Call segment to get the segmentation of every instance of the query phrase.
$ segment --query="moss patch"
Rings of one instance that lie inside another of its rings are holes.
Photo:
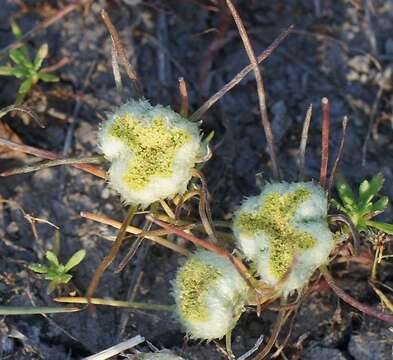
[[[182,316],[189,321],[203,322],[209,320],[209,313],[205,302],[205,298],[209,288],[222,274],[214,267],[206,264],[198,260],[192,259],[185,263],[183,267],[181,268],[177,279],[180,292],[180,301],[179,305]]]
[[[128,165],[128,170],[124,176],[124,181],[132,188],[136,190],[141,190],[146,187],[153,177],[170,177],[173,173],[173,163],[178,149],[191,140],[191,135],[182,129],[166,126],[163,118],[154,118],[150,124],[144,124],[139,120],[128,115],[116,118],[109,130],[109,135],[124,141],[132,152],[133,156]]]
[[[248,235],[252,236],[262,231],[267,235],[270,243],[270,266],[273,273],[276,277],[281,278],[289,269],[293,261],[294,256],[297,251],[305,250],[311,248],[316,244],[317,240],[310,234],[294,227],[292,218],[299,206],[311,195],[309,191],[303,188],[300,188],[294,191],[284,194],[273,192],[265,196],[262,206],[257,211],[251,212],[242,212],[237,219],[236,225]]]

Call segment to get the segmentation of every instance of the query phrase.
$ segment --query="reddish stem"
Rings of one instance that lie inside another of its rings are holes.
[[[247,281],[251,280],[248,275],[248,271],[244,264],[237,258],[224,249],[212,243],[205,240],[199,238],[176,227],[170,224],[164,222],[155,218],[150,215],[149,214],[146,218],[156,224],[163,228],[170,233],[175,234],[200,246],[206,249],[226,258],[231,261],[240,273]]]
[[[328,165],[329,141],[330,117],[330,108],[328,99],[325,96],[322,100],[323,123],[322,128],[322,155],[320,173],[320,183],[322,187],[326,186],[327,173]]]
[[[329,272],[326,268],[322,268],[321,271],[327,283],[337,296],[350,305],[357,309],[363,313],[374,317],[378,319],[386,322],[393,325],[393,315],[386,314],[359,302],[348,294],[345,291],[335,284],[334,280]]]

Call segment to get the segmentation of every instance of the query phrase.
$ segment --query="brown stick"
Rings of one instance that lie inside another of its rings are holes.
[[[90,299],[93,295],[99,283],[101,277],[105,270],[108,268],[115,258],[123,242],[126,232],[127,228],[130,224],[137,210],[138,206],[132,205],[129,209],[126,217],[122,224],[115,241],[112,246],[109,253],[105,257],[97,268],[89,285],[86,295],[90,305]]]
[[[344,116],[342,123],[342,130],[341,139],[338,152],[334,162],[333,168],[332,168],[329,180],[328,190],[328,194],[330,194],[331,188],[332,188],[335,176],[338,166],[339,162],[341,158],[345,142],[347,126],[348,124],[348,117]]]
[[[217,92],[213,95],[205,102],[191,115],[190,120],[193,121],[199,121],[210,108],[229,91],[239,83],[249,72],[253,70],[254,66],[253,64],[250,64],[245,67],[230,81],[226,84]],[[291,32],[294,26],[290,26],[288,29],[283,32],[273,41],[271,45],[260,54],[257,59],[258,63],[260,63],[268,58],[271,54],[280,44]]]
[[[320,267],[320,269],[327,283],[337,296],[350,305],[367,315],[372,316],[378,319],[386,322],[393,325],[393,315],[386,314],[372,308],[366,305],[359,302],[355,299],[349,295],[342,289],[336,285],[334,280],[329,271],[328,271],[326,266]]]
[[[272,163],[273,176],[277,181],[279,178],[279,170],[274,144],[274,137],[268,115],[267,111],[266,98],[261,71],[258,65],[258,62],[243,23],[238,13],[231,0],[226,0],[228,6],[231,12],[243,42],[246,51],[252,65],[256,80],[259,105],[261,116],[261,120],[264,130],[271,159]]]
[[[188,93],[186,83],[183,77],[182,77],[178,79],[179,83],[179,88],[181,104],[180,105],[180,115],[185,118],[187,118],[189,113],[189,104]]]
[[[53,152],[48,151],[26,145],[18,144],[10,141],[0,137],[0,146],[4,146],[11,149],[36,156],[42,158],[52,160],[60,160],[65,158]],[[91,165],[87,164],[70,164],[74,167],[94,175],[101,178],[106,179],[106,172]]]
[[[312,114],[312,105],[311,103],[307,111],[303,125],[303,128],[301,137],[301,141],[299,149],[299,178],[298,176],[299,181],[303,181],[304,180],[305,168],[305,153],[307,144],[309,128],[311,120]]]
[[[322,132],[322,152],[321,156],[320,179],[320,183],[322,187],[326,188],[326,182],[328,166],[329,146],[329,141],[330,119],[330,108],[328,99],[325,97],[321,100],[322,104],[323,119]]]
[[[108,14],[105,10],[101,10],[101,16],[111,36],[115,49],[117,55],[119,59],[125,68],[128,76],[132,82],[137,93],[140,98],[143,94],[143,89],[141,85],[140,81],[135,71],[132,67],[128,60],[123,47],[121,43],[119,35],[110,18]]]

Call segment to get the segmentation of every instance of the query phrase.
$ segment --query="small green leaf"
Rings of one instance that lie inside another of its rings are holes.
[[[61,283],[66,284],[72,279],[72,275],[68,274],[62,274],[59,279]]]
[[[385,211],[389,203],[389,199],[387,196],[383,196],[376,202],[371,206],[371,211],[375,213],[381,213]]]
[[[86,251],[82,249],[82,250],[77,251],[69,260],[66,264],[64,270],[66,272],[67,272],[71,269],[76,266],[83,260],[86,255]]]
[[[362,209],[366,208],[366,207],[371,201],[374,197],[382,188],[384,183],[384,179],[383,175],[380,173],[376,175],[370,180],[371,181],[365,180],[360,184],[359,189],[359,204]]]
[[[30,76],[30,74],[29,70],[18,65],[17,65],[12,68],[12,75],[19,79],[24,78],[26,78]]]
[[[34,62],[34,69],[38,71],[41,67],[44,60],[47,57],[48,53],[48,44],[46,43],[42,45],[41,46],[37,52]]]
[[[377,229],[386,233],[390,235],[393,235],[393,224],[390,224],[382,222],[367,220],[366,223],[369,226]]]
[[[336,185],[337,190],[340,198],[344,206],[345,207],[351,209],[351,210],[356,209],[356,201],[355,196],[352,189],[349,184],[345,179],[345,178],[341,176],[337,176]]]
[[[27,94],[32,87],[33,85],[33,79],[30,77],[23,81],[19,88],[18,93],[21,94]]]
[[[43,274],[48,272],[48,268],[46,266],[39,264],[32,264],[28,266],[29,269],[37,273],[39,273]]]
[[[14,68],[10,66],[0,66],[0,76],[11,76],[15,75],[13,74],[13,70]]]
[[[59,265],[59,261],[57,257],[53,252],[48,250],[46,253],[46,257],[50,263],[54,265],[56,267],[60,266]]]
[[[48,73],[40,72],[38,74],[39,79],[45,82],[55,82],[59,81],[59,79],[56,75]]]
[[[21,38],[23,34],[21,29],[14,19],[11,19],[10,24],[11,22],[11,28],[12,32],[16,39],[17,39]]]
[[[351,213],[340,203],[336,200],[335,199],[331,199],[330,201],[331,205],[335,207],[338,210],[348,215]]]
[[[22,50],[18,48],[13,48],[15,49],[11,49],[9,53],[10,58],[17,64],[24,67],[31,67],[30,59],[28,59]]]

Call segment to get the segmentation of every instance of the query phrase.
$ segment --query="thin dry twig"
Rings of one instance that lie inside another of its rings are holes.
[[[79,158],[71,158],[55,160],[44,161],[37,164],[25,166],[4,171],[0,173],[0,176],[3,177],[15,175],[28,173],[38,171],[47,168],[63,165],[87,164],[92,163],[101,163],[106,160],[103,156],[99,155],[98,156],[94,156]]]
[[[239,83],[248,73],[254,69],[254,64],[250,64],[245,67],[230,81],[226,84],[206,101],[191,115],[190,120],[193,121],[199,121],[210,108],[221,98],[229,91]],[[268,58],[271,54],[280,44],[291,32],[294,26],[290,26],[288,29],[283,32],[273,41],[271,45],[260,54],[257,59],[257,62],[260,63]]]
[[[299,181],[303,181],[304,180],[305,168],[305,154],[308,138],[309,128],[312,116],[312,104],[310,104],[306,113],[305,119],[304,120],[302,133],[301,137],[301,141],[299,149],[299,178],[298,176]]]
[[[117,355],[123,351],[130,349],[144,342],[145,340],[142,336],[138,335],[134,337],[102,351],[98,353],[84,358],[83,360],[105,360],[113,357]]]
[[[87,298],[90,299],[94,293],[99,283],[101,277],[105,270],[108,268],[115,258],[123,242],[126,232],[127,228],[130,224],[138,208],[139,207],[134,205],[129,207],[128,213],[126,217],[121,226],[115,241],[112,246],[109,253],[105,257],[97,268],[89,285],[86,295]]]
[[[321,99],[323,116],[322,135],[322,146],[320,174],[320,183],[322,187],[326,188],[326,183],[328,166],[329,146],[329,141],[330,119],[330,108],[328,99],[325,97]]]
[[[137,93],[139,97],[143,97],[143,89],[139,79],[135,71],[132,67],[128,60],[123,47],[121,43],[119,35],[110,18],[108,14],[105,10],[101,10],[101,16],[111,36],[112,41],[118,58],[125,68],[128,76],[132,82]]]
[[[262,73],[258,65],[258,62],[243,23],[238,13],[231,0],[226,0],[228,6],[231,12],[243,42],[246,51],[252,65],[256,80],[257,85],[257,89],[262,126],[263,126],[267,142],[272,165],[273,176],[277,181],[279,178],[279,170],[274,143],[274,136],[271,127],[267,111],[266,98],[263,82]]]
[[[181,104],[180,105],[180,115],[185,118],[187,118],[189,113],[189,104],[188,93],[186,83],[183,77],[182,77],[178,79],[179,83],[179,88]]]
[[[4,146],[11,149],[36,156],[44,159],[55,160],[60,160],[65,158],[53,152],[48,151],[26,145],[20,144],[15,143],[3,138],[0,138],[0,146]],[[74,167],[94,175],[103,179],[106,179],[106,172],[91,165],[87,164],[70,164]]]
[[[336,158],[335,159],[334,164],[332,168],[329,180],[328,190],[328,194],[330,194],[333,184],[335,177],[336,172],[341,158],[344,147],[348,122],[348,117],[344,116],[342,123],[342,128],[341,139],[339,147]]]

